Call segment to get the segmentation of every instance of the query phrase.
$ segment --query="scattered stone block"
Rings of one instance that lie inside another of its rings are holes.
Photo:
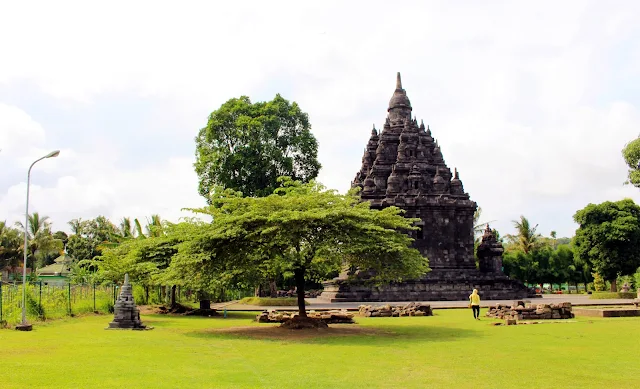
[[[329,311],[316,312],[314,311],[307,312],[307,317],[311,319],[317,319],[322,321],[327,324],[351,324],[355,323],[353,319],[353,314],[345,310],[333,310]],[[298,312],[281,312],[274,310],[266,310],[256,316],[256,320],[260,323],[282,323],[298,316]]]
[[[564,302],[557,304],[533,304],[522,301],[514,301],[510,307],[501,304],[497,304],[486,313],[487,317],[502,319],[520,320],[559,319],[570,319],[575,317],[572,311],[572,307],[570,302]]]
[[[406,305],[392,306],[387,304],[382,306],[362,305],[359,306],[359,316],[368,317],[393,317],[416,316],[432,316],[433,314],[430,305],[412,302]]]

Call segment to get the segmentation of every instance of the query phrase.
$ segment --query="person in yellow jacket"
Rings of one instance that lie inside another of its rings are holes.
[[[472,293],[469,297],[470,303],[469,305],[472,309],[474,317],[474,319],[479,320],[480,320],[480,297],[478,293],[477,289],[473,289]]]

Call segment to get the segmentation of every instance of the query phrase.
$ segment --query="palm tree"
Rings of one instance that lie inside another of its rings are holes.
[[[164,235],[163,224],[160,215],[155,214],[150,216],[152,218],[147,220],[147,225],[146,227],[148,237],[158,237]]]
[[[514,246],[525,254],[529,254],[530,253],[539,247],[540,243],[541,234],[536,232],[538,225],[532,227],[528,219],[524,216],[520,216],[520,221],[516,220],[512,221],[517,233],[514,235],[507,235],[507,237],[514,245]]]
[[[551,237],[553,241],[552,245],[554,250],[557,248],[557,232],[555,231],[551,231],[550,236]]]
[[[38,212],[35,212],[28,216],[28,228],[26,229],[28,242],[28,255],[34,259],[34,269],[38,265],[44,265],[48,257],[60,253],[63,249],[63,245],[61,240],[53,238],[48,216],[40,216]],[[25,227],[20,221],[15,224],[25,232]],[[39,263],[35,263],[36,257]]]
[[[136,218],[134,221],[136,232],[136,236],[138,239],[142,239],[146,238],[141,225],[138,219]]]
[[[133,238],[135,234],[135,231],[131,222],[131,219],[128,217],[123,217],[119,225],[119,233],[122,238],[126,239]]]
[[[81,235],[83,231],[84,227],[84,223],[83,223],[81,218],[77,218],[79,219],[73,219],[68,222],[68,224],[71,228],[72,233],[76,235]]]
[[[496,220],[493,220],[486,222],[479,223],[480,218],[482,213],[482,208],[478,207],[476,211],[474,213],[474,220],[473,218],[474,227],[473,227],[475,239],[479,240],[480,236],[484,233],[485,226],[490,223],[494,222]]]

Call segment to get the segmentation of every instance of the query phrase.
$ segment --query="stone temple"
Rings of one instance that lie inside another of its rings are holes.
[[[483,299],[514,299],[528,297],[532,292],[521,283],[506,276],[502,271],[502,249],[488,225],[478,252],[480,267],[476,267],[474,255],[474,215],[477,205],[464,190],[458,171],[451,172],[444,160],[438,141],[433,138],[430,128],[412,118],[412,107],[398,72],[396,88],[389,103],[387,118],[380,134],[374,127],[362,158],[362,166],[351,185],[361,188],[361,200],[370,202],[372,208],[379,209],[390,206],[396,206],[406,211],[405,216],[422,219],[418,224],[419,230],[410,232],[414,239],[414,247],[429,259],[430,272],[418,280],[372,287],[366,282],[367,272],[343,273],[337,278],[323,283],[324,290],[320,298],[332,301],[398,301],[467,300],[473,288],[477,288]]]

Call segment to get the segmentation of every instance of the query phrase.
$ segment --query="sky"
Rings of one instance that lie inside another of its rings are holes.
[[[197,191],[194,139],[210,113],[230,98],[246,95],[254,101],[271,100],[277,93],[297,103],[309,114],[323,167],[317,179],[328,187],[346,192],[358,169],[373,124],[381,129],[395,84],[396,72],[400,72],[416,118],[428,123],[450,169],[457,168],[466,191],[483,210],[482,218],[503,234],[514,232],[512,222],[523,214],[545,235],[572,236],[577,228],[572,215],[587,204],[631,198],[640,203],[640,190],[623,184],[628,174],[620,150],[640,134],[640,1],[514,1],[256,1],[232,2],[192,1],[58,1],[0,0],[0,219],[12,223],[24,218],[27,171],[31,162],[53,150],[62,150],[59,157],[38,162],[31,174],[30,211],[49,216],[55,230],[69,231],[68,220],[105,215],[117,224],[123,216],[145,220],[155,213],[172,222],[193,214],[182,209],[200,207],[206,203]]]

